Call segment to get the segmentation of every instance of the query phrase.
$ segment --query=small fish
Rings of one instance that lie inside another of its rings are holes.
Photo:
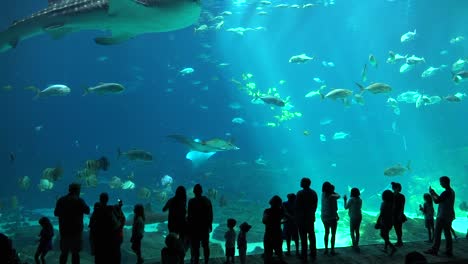
[[[419,64],[422,63],[426,63],[425,59],[423,58],[425,57],[418,57],[414,55],[411,55],[413,56],[407,58],[406,60],[406,64],[413,65]]]
[[[324,134],[320,134],[319,138],[321,142],[326,142],[326,136]]]
[[[400,73],[404,73],[409,71],[413,69],[414,67],[414,65],[409,65],[411,64],[404,63],[400,68],[400,70],[399,68]]]
[[[347,138],[349,135],[348,133],[344,132],[336,132],[335,134],[334,132],[333,139],[334,140],[339,140]]]
[[[186,68],[185,68],[179,71],[183,77],[184,76],[190,74],[192,74],[195,70],[192,68],[188,68],[190,67]]]
[[[361,74],[361,78],[362,82],[366,82],[367,80],[367,64],[364,64]]]
[[[453,44],[458,43],[464,40],[465,38],[462,36],[458,36],[454,38],[453,38],[450,40],[450,44]]]
[[[90,93],[94,93],[102,95],[107,94],[118,94],[124,91],[125,87],[120,84],[116,83],[101,83],[99,85],[85,89],[85,91],[83,95],[84,96]]]
[[[9,155],[10,163],[13,163],[15,161],[16,157],[14,153],[12,152],[11,151]]]
[[[456,84],[458,84],[467,80],[468,80],[468,71],[460,71],[456,73],[452,73],[453,76],[452,79]]]
[[[368,91],[374,94],[384,93],[388,93],[392,91],[392,87],[387,84],[383,83],[375,83],[370,85],[366,87],[363,86],[358,83],[354,83],[360,88],[362,94],[364,91]]]
[[[416,35],[416,29],[412,32],[410,31],[402,35],[400,39],[402,43],[410,41],[414,39]]]
[[[246,121],[242,118],[240,117],[236,117],[232,119],[232,123],[238,124],[242,124]]]
[[[314,59],[313,57],[310,57],[305,54],[302,54],[293,56],[289,59],[289,63],[302,64]]]
[[[369,57],[369,62],[372,66],[376,68],[378,67],[378,63],[374,55],[372,54],[370,54]]]
[[[422,78],[426,78],[434,75],[437,71],[441,70],[441,68],[433,67],[432,66],[430,67],[424,71],[421,75]]]
[[[263,95],[265,96],[260,96],[257,98],[261,100],[265,103],[275,105],[279,107],[284,107],[286,104],[286,102],[280,98],[275,96],[267,95]]]
[[[339,99],[343,99],[343,101],[346,105],[347,101],[347,97],[351,96],[353,92],[351,90],[347,89],[333,89],[333,90],[329,92],[325,95],[320,93],[322,100],[327,98],[328,99],[332,99],[334,100]]]

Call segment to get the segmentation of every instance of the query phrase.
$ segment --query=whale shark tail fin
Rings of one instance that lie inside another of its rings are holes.
[[[195,151],[191,151],[186,154],[186,158],[190,160],[191,160],[192,164],[195,168],[198,167],[208,160],[211,156],[215,154],[217,152],[207,152],[207,153]]]

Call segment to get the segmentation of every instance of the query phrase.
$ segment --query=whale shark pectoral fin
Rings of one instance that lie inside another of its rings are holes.
[[[73,31],[73,28],[69,27],[65,27],[64,24],[58,24],[54,25],[51,25],[47,27],[44,28],[44,31],[50,34],[53,39],[55,40],[59,39],[63,37],[67,34]]]
[[[192,161],[193,166],[196,167],[197,167],[203,163],[216,153],[217,152],[207,152],[207,153],[196,151],[191,151],[186,154],[186,158]]]
[[[125,33],[118,33],[113,35],[109,37],[99,37],[95,38],[95,43],[101,45],[112,45],[119,44],[128,40],[134,37],[134,35],[133,34]]]

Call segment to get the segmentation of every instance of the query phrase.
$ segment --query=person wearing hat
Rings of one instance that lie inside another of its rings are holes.
[[[239,255],[240,262],[241,264],[245,264],[246,263],[247,243],[247,232],[253,227],[246,222],[244,222],[239,226],[240,230],[240,231],[237,238],[237,244]]]
[[[77,183],[73,183],[69,185],[69,193],[58,200],[54,211],[54,215],[59,218],[60,248],[61,252],[60,257],[60,264],[67,264],[68,254],[71,253],[72,257],[72,264],[80,264],[80,259],[79,252],[81,251],[82,247],[83,218],[84,214],[90,214],[90,208],[82,198],[80,198],[81,185]]]

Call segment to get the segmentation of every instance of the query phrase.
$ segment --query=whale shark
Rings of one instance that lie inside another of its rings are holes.
[[[110,34],[94,38],[95,43],[102,45],[108,45],[119,44],[142,34],[173,31],[190,26],[198,20],[201,12],[201,0],[195,0],[48,0],[48,7],[23,19],[16,21],[0,34],[0,52],[6,51],[17,46],[20,41],[42,34],[50,34],[53,39],[59,39],[69,33],[87,30],[100,30],[110,32]]]

